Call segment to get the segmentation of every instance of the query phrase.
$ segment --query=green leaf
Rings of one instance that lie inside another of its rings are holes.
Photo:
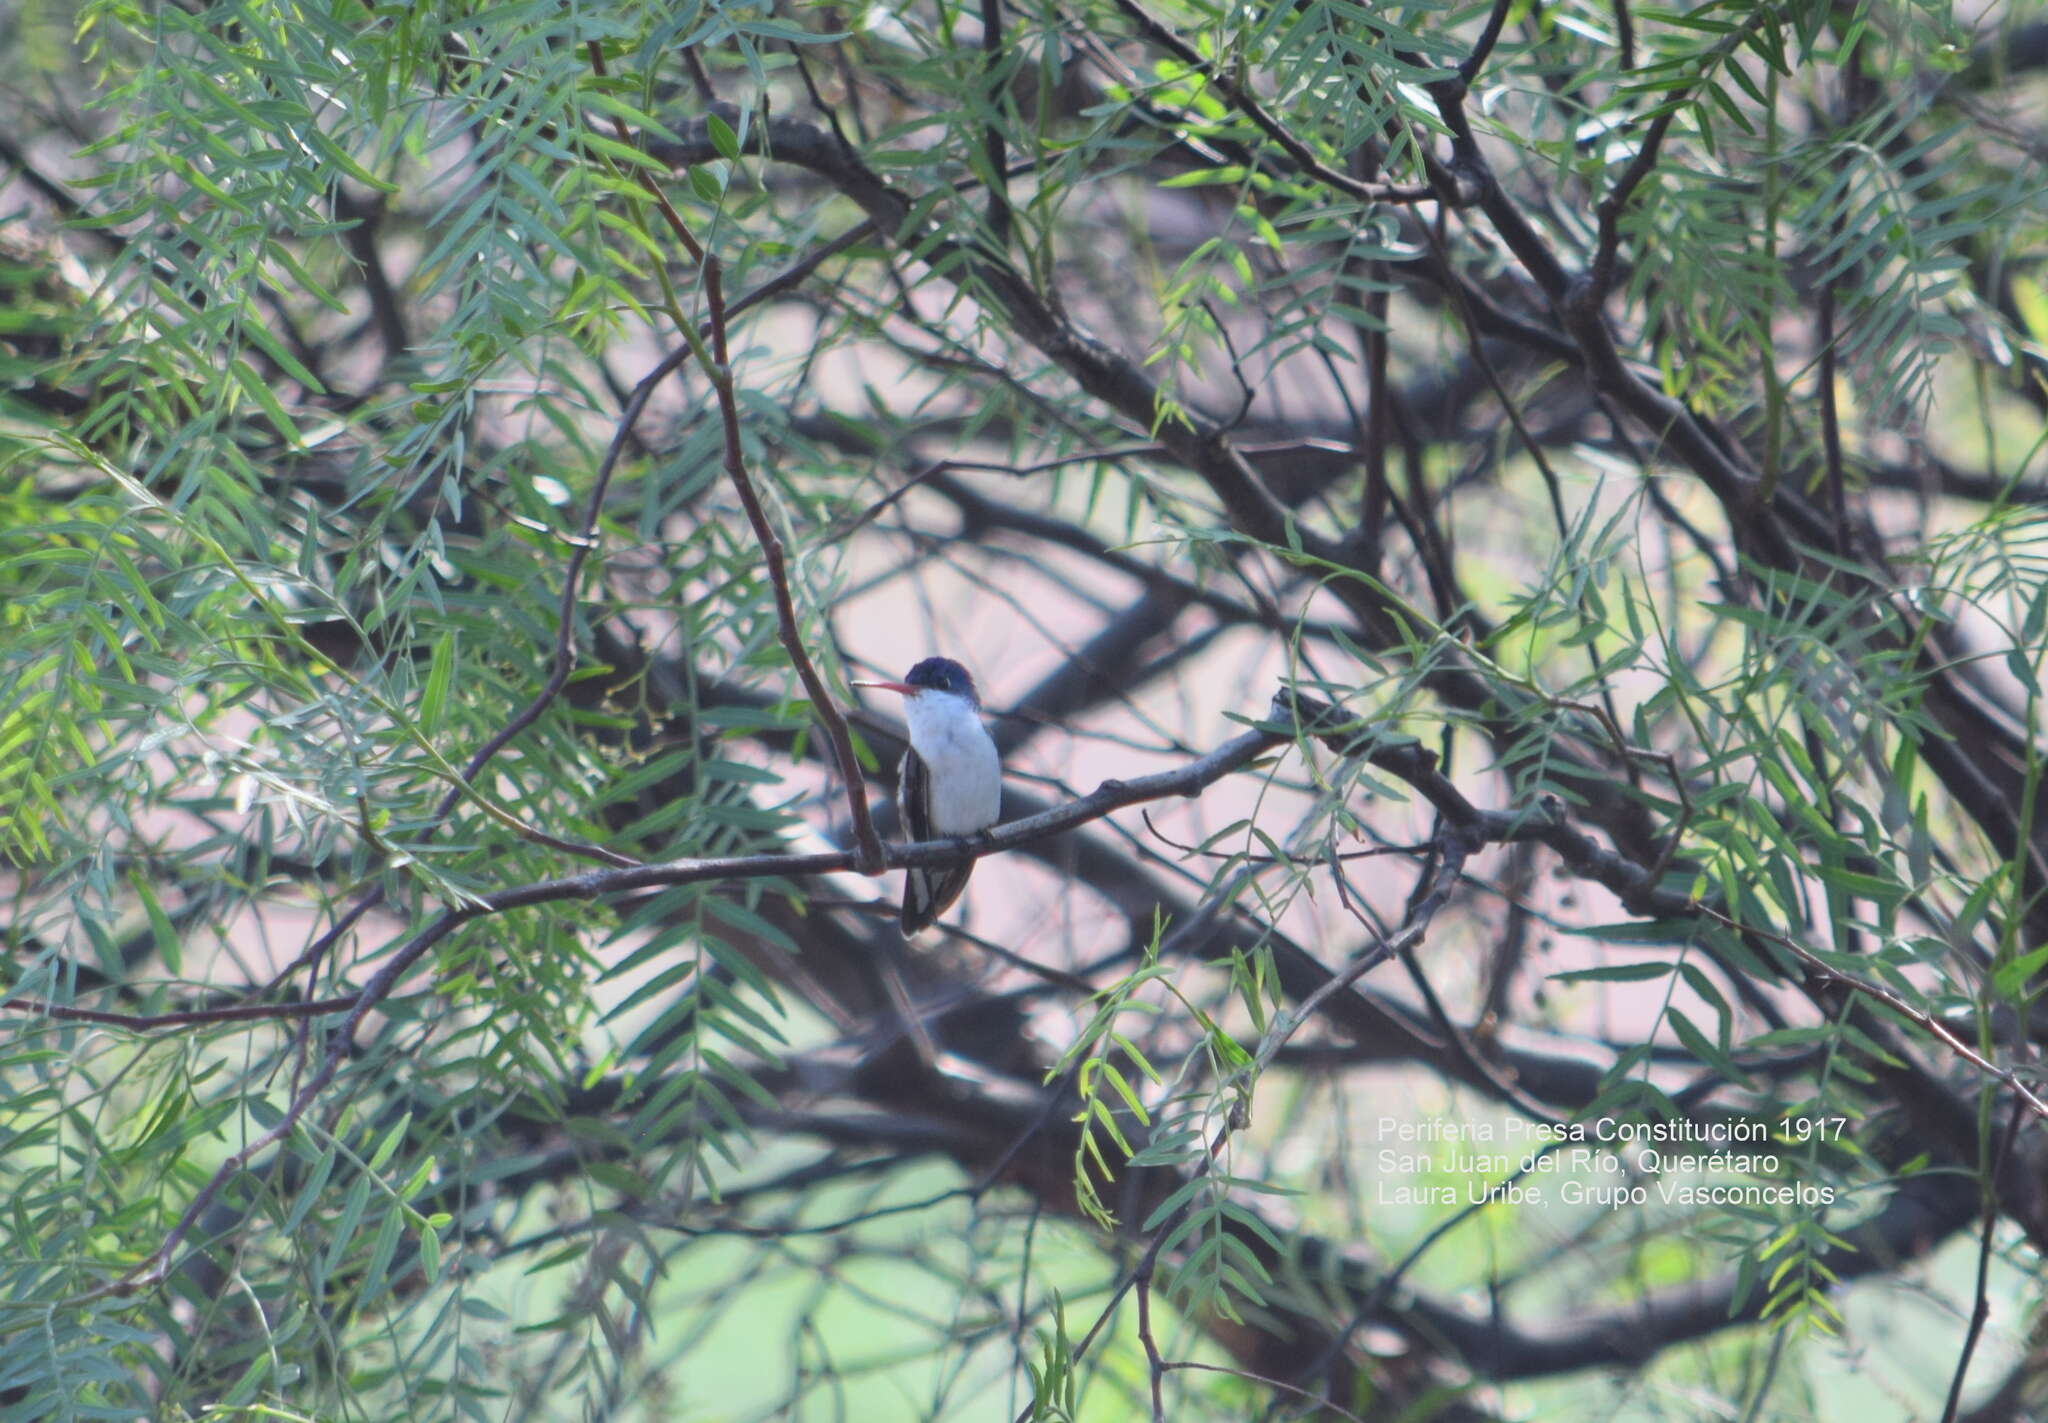
[[[1712,1068],[1726,1080],[1746,1087],[1752,1085],[1748,1077],[1729,1055],[1709,1039],[1676,1007],[1666,1007],[1665,1018],[1684,1047],[1702,1062]]]
[[[692,167],[688,173],[688,180],[697,197],[708,204],[718,205],[723,200],[725,183],[723,170],[714,171],[714,165],[705,164]]]
[[[2031,996],[2029,990],[2034,987],[2032,981],[2048,961],[2048,943],[2017,956],[1994,972],[1994,987],[1999,997],[2009,1002],[2018,1003]]]
[[[382,1169],[396,1151],[411,1126],[412,1114],[408,1111],[385,1135],[366,1164],[366,1170],[373,1173]]]
[[[737,136],[728,124],[716,113],[709,113],[707,117],[707,128],[714,147],[721,156],[729,160],[737,161],[742,154]]]
[[[420,701],[419,719],[422,731],[431,736],[437,735],[442,728],[454,667],[454,633],[446,632],[435,641]]]
[[[181,937],[162,907],[146,875],[139,867],[130,871],[129,879],[140,899],[151,927],[153,937],[168,972],[174,976],[183,975]]]
[[[243,391],[259,408],[288,446],[296,448],[301,442],[297,428],[268,385],[245,360],[237,357],[229,362],[229,371]]]
[[[1665,962],[1644,962],[1640,963],[1611,965],[1590,969],[1566,971],[1547,975],[1548,981],[1562,983],[1591,982],[1637,982],[1669,976],[1675,971],[1676,965]]]

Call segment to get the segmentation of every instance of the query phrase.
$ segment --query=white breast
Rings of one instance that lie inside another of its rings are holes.
[[[912,746],[927,766],[931,828],[936,835],[961,835],[993,825],[1000,815],[1000,765],[997,751],[976,709],[964,699],[943,693],[924,693],[906,699],[907,725]]]

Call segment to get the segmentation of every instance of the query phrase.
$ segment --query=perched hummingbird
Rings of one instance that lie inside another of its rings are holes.
[[[1001,767],[996,746],[981,720],[980,705],[971,674],[960,664],[941,656],[917,662],[902,682],[856,680],[855,685],[897,692],[904,697],[910,746],[902,760],[899,775],[899,811],[909,839],[919,841],[969,835],[993,825],[999,816]],[[974,868],[971,861],[953,868],[907,869],[901,916],[902,931],[907,937],[931,925],[960,895]]]

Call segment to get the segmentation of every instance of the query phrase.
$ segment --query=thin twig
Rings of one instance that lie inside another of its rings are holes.
[[[1001,16],[1002,0],[981,0],[983,67],[986,97],[992,116],[984,131],[984,148],[990,171],[988,198],[988,221],[998,249],[1007,249],[1014,222],[1005,184],[1007,158],[1001,122],[1002,102],[1001,70],[1003,39]]]
[[[823,244],[773,277],[744,293],[728,304],[727,315],[729,320],[756,306],[800,285],[828,260],[877,235],[877,229],[873,220],[865,220]]]
[[[1253,1079],[1270,1064],[1274,1055],[1334,995],[1345,990],[1378,965],[1419,945],[1461,874],[1464,860],[1478,842],[1448,826],[1444,853],[1427,892],[1420,897],[1402,930],[1357,954],[1347,966],[1317,987],[1287,1014],[1277,1019],[1262,1040],[1252,1064],[1240,1071]]]
[[[2012,1070],[2000,1067],[1968,1045],[1937,1018],[1918,1009],[1890,990],[1835,968],[1790,937],[1745,925],[1711,906],[1698,905],[1698,913],[1739,932],[1770,941],[1792,954],[1813,974],[1880,1003],[1944,1044],[1951,1052],[2012,1091],[2018,1101],[2039,1118],[2048,1121],[2048,1104],[2027,1087]]]
[[[2001,1219],[1996,1182],[2006,1167],[2021,1124],[2019,1105],[2016,1101],[2011,1108],[2004,1131],[2000,1133],[1995,1159],[1985,1163],[1989,1168],[1981,1178],[1985,1199],[1981,1228],[1972,1308],[1963,1345],[1959,1353],[1940,1423],[1955,1423],[1968,1370],[1990,1314],[1989,1275],[1997,1223]]]
[[[1531,433],[1497,369],[1485,350],[1481,332],[1466,301],[1466,294],[1462,283],[1450,283],[1444,287],[1457,307],[1470,355],[1493,391],[1512,427],[1536,465],[1547,492],[1562,549],[1569,545],[1569,521],[1564,505],[1560,481],[1540,441]],[[1451,260],[1442,238],[1434,229],[1425,225],[1423,230],[1443,270],[1451,270]]]
[[[572,540],[557,612],[556,637],[548,679],[524,707],[474,753],[461,772],[460,784],[450,789],[433,813],[429,825],[442,821],[485,766],[513,739],[534,724],[566,686],[575,663],[575,610],[582,568],[597,544],[597,532],[605,495],[621,454],[655,387],[690,357],[687,347],[670,352],[635,386],[599,466],[578,534]],[[589,856],[618,866],[637,863],[630,858],[599,847],[586,847]]]
[[[1497,42],[1513,0],[1494,0],[1484,28],[1472,51],[1458,67],[1458,78],[1468,88],[1476,78]]]
[[[1366,1423],[1363,1418],[1330,1400],[1318,1398],[1308,1390],[1289,1382],[1240,1368],[1193,1361],[1169,1361],[1163,1366],[1170,1371],[1184,1370],[1216,1373],[1238,1378],[1294,1395],[1315,1404],[1318,1410],[1333,1413],[1353,1423]]]
[[[1845,558],[1850,555],[1850,532],[1846,506],[1844,469],[1836,385],[1837,346],[1835,285],[1833,279],[1823,279],[1818,296],[1818,329],[1816,337],[1819,346],[1818,379],[1826,478],[1835,537],[1835,552]],[[1840,234],[1841,218],[1838,213],[1830,222],[1830,241]]]
[[[1431,843],[1380,846],[1365,850],[1342,852],[1327,855],[1303,856],[1284,853],[1277,855],[1252,854],[1238,851],[1213,850],[1177,842],[1160,830],[1150,818],[1148,811],[1141,811],[1141,816],[1149,832],[1164,844],[1186,855],[1264,865],[1285,864],[1300,868],[1313,868],[1331,863],[1393,855],[1412,855],[1424,853],[1433,847]]]
[[[684,321],[682,333],[713,388],[720,414],[724,445],[724,465],[760,547],[775,600],[780,640],[828,737],[847,796],[856,848],[856,866],[863,874],[878,874],[883,866],[881,843],[873,823],[845,719],[815,668],[804,645],[788,579],[784,547],[766,515],[746,469],[728,341],[729,316],[723,295],[722,260],[702,245],[650,175],[635,168],[638,184],[651,198],[671,230],[700,266],[707,300],[708,354],[696,329]],[[600,44],[592,40],[587,47],[592,70],[602,79],[606,72]],[[633,136],[622,120],[614,115],[613,123],[621,143],[634,144]]]
[[[128,1014],[13,997],[0,1004],[0,1008],[61,1021],[77,1021],[146,1031],[160,1028],[243,1021],[287,1020],[325,1016],[348,1010],[356,1004],[355,995],[285,1004],[236,1004],[207,1009],[188,1009],[148,1015]]]
[[[657,206],[663,217],[693,260],[701,264],[705,261],[706,251],[658,185],[636,167],[634,171],[641,188]],[[594,40],[586,42],[586,50],[593,73],[601,80],[608,76],[601,44]],[[630,147],[639,147],[632,133],[621,118],[614,114],[612,124],[618,141]]]
[[[1202,76],[1204,80],[1278,145],[1306,175],[1347,195],[1365,202],[1413,203],[1429,201],[1440,196],[1432,185],[1405,187],[1362,182],[1322,163],[1305,144],[1265,111],[1261,103],[1230,78],[1217,70],[1203,55],[1143,9],[1135,0],[1115,0],[1118,9],[1131,19],[1145,37]]]
[[[1616,30],[1616,40],[1622,70],[1633,70],[1636,65],[1634,30],[1632,17],[1627,0],[1612,0]]]
[[[1574,297],[1587,310],[1597,310],[1611,290],[1619,243],[1618,222],[1637,188],[1654,168],[1662,145],[1672,125],[1694,91],[1708,80],[1708,73],[1739,48],[1767,11],[1758,12],[1704,55],[1699,72],[1691,82],[1661,99],[1662,111],[1653,120],[1634,158],[1598,204],[1596,249],[1581,289]]]
[[[1596,251],[1587,275],[1585,300],[1589,307],[1597,307],[1611,290],[1619,244],[1618,223],[1635,190],[1655,166],[1660,147],[1678,111],[1675,98],[1670,107],[1653,121],[1634,158],[1598,205]]]
[[[1009,465],[985,461],[946,459],[933,462],[851,518],[827,532],[825,542],[838,542],[859,531],[925,481],[950,472],[971,471],[1002,473],[1020,478],[1073,465],[1094,462],[1115,462],[1126,458],[1156,457],[1164,453],[1158,445],[1144,444],[1066,455],[1029,465]]]
[[[1365,309],[1371,321],[1361,330],[1367,387],[1367,408],[1361,436],[1365,480],[1361,496],[1360,540],[1369,571],[1377,573],[1383,562],[1382,531],[1385,511],[1392,501],[1387,475],[1387,453],[1392,422],[1391,391],[1388,368],[1390,349],[1388,321],[1390,290],[1384,262],[1373,260],[1362,264],[1366,284]],[[1419,534],[1412,535],[1419,554],[1427,564],[1430,553]]]
[[[1151,1288],[1155,1259],[1149,1258],[1135,1282],[1139,1320],[1139,1336],[1144,1348],[1148,1365],[1152,1419],[1154,1423],[1167,1423],[1163,1400],[1163,1383],[1166,1367],[1154,1337],[1151,1307]]]
[[[760,546],[776,605],[779,636],[831,744],[848,801],[856,849],[856,866],[863,874],[878,874],[884,866],[882,846],[868,807],[865,786],[843,714],[817,672],[805,648],[789,585],[784,548],[767,517],[746,470],[728,343],[727,318],[723,297],[720,258],[708,255],[703,266],[709,316],[713,364],[707,372],[717,396],[725,444],[724,465]]]

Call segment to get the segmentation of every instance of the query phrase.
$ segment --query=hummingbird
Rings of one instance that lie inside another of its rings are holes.
[[[970,835],[992,826],[1000,816],[1001,770],[998,751],[981,718],[980,705],[972,677],[962,665],[944,657],[930,657],[913,666],[902,681],[854,681],[854,685],[896,692],[904,697],[910,745],[899,769],[899,809],[907,835],[914,841]],[[908,937],[931,925],[959,897],[972,872],[973,862],[949,868],[907,868],[900,923]]]

